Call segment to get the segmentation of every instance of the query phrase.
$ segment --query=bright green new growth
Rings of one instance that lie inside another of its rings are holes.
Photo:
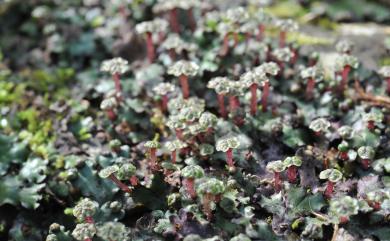
[[[99,206],[99,205],[97,202],[93,201],[88,198],[84,198],[79,202],[77,204],[74,208],[73,211],[73,215],[79,220],[84,220],[88,217],[89,217],[93,216],[96,212],[96,211]]]
[[[341,172],[339,170],[335,169],[327,169],[320,172],[319,177],[321,179],[326,179],[332,182],[337,182],[341,180],[343,176]]]
[[[230,149],[235,149],[239,147],[240,143],[237,137],[230,137],[228,138],[219,139],[217,142],[216,147],[217,152],[218,151],[226,152]]]
[[[111,165],[113,166],[109,166],[103,169],[99,172],[99,176],[102,178],[107,178],[111,175],[117,173],[119,171],[119,167],[116,165]]]
[[[278,161],[272,161],[268,163],[266,167],[267,171],[272,172],[278,172],[276,173],[282,172],[286,169],[286,165],[280,160],[276,160]]]
[[[191,165],[184,167],[181,171],[181,175],[185,178],[191,178],[196,179],[200,178],[204,176],[204,171],[202,167],[198,165]]]
[[[287,157],[283,162],[283,164],[287,167],[293,166],[297,166],[298,167],[302,165],[302,161],[299,157],[295,156],[291,156],[293,157]]]

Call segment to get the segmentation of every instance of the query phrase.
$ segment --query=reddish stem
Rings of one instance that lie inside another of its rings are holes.
[[[236,113],[238,109],[240,104],[239,101],[238,97],[236,96],[231,96],[229,97],[230,113]]]
[[[108,118],[112,121],[116,120],[117,116],[113,109],[108,109],[107,111],[106,109],[106,114]]]
[[[155,148],[150,148],[149,152],[150,158],[150,165],[152,170],[156,170],[157,168],[157,160],[156,153],[157,149]]]
[[[193,10],[191,7],[188,11],[188,16],[191,30],[193,33],[196,29],[196,22],[193,14]]]
[[[317,60],[313,58],[310,58],[309,61],[309,66],[313,66],[317,64]]]
[[[163,114],[164,113],[166,113],[168,109],[168,102],[169,98],[168,100],[168,95],[163,95],[162,98],[161,106]]]
[[[375,121],[370,120],[370,121],[367,122],[367,128],[371,131],[373,131],[375,128]]]
[[[251,95],[251,104],[250,111],[252,116],[255,116],[257,111],[257,91],[258,85],[257,83],[253,83],[250,87]]]
[[[196,194],[194,182],[194,178],[188,178],[184,179],[183,183],[185,187],[188,194],[189,194],[192,199],[195,199],[196,198]]]
[[[183,140],[184,139],[183,130],[181,129],[176,129],[175,132],[176,136],[179,140]]]
[[[235,167],[233,157],[233,149],[231,148],[229,148],[226,153],[226,161],[228,165],[230,168],[234,168]]]
[[[295,183],[297,178],[297,167],[293,165],[289,167],[288,166],[287,172],[287,176],[290,183]]]
[[[223,44],[220,54],[222,56],[226,56],[229,50],[229,33],[225,34],[225,35],[223,39]]]
[[[108,177],[123,191],[126,192],[131,193],[131,189],[125,184],[118,179],[114,174],[112,174]]]
[[[91,216],[87,216],[86,218],[85,216],[85,222],[87,223],[94,224],[94,221],[92,217]]]
[[[227,117],[227,112],[225,107],[224,98],[225,96],[222,94],[217,94],[218,101],[219,107],[219,112],[222,118],[223,117],[225,120]]]
[[[136,175],[134,175],[130,177],[130,182],[132,186],[137,186],[139,182],[138,177],[137,179]]]
[[[274,172],[274,187],[276,192],[279,192],[281,189],[281,177],[279,172]]]
[[[286,32],[284,31],[280,31],[279,40],[279,47],[281,48],[285,47],[286,39]]]
[[[177,154],[176,150],[175,150],[171,152],[171,161],[174,165],[176,163],[177,155],[175,154]]]
[[[306,93],[306,99],[308,99],[308,100],[313,98],[313,94],[315,85],[315,81],[313,77],[309,77],[311,78],[308,78],[307,82]]]
[[[259,24],[258,28],[259,32],[257,36],[257,40],[261,41],[264,37],[265,30],[265,26],[263,24]]]
[[[113,79],[115,84],[115,88],[118,95],[120,96],[121,92],[122,92],[121,88],[120,75],[119,73],[114,73],[112,76]]]
[[[179,78],[180,83],[182,90],[183,97],[184,99],[188,99],[189,95],[189,89],[188,80],[188,76],[184,75],[181,75]]]
[[[291,50],[293,54],[292,59],[291,57],[290,63],[293,65],[295,65],[298,59],[298,53],[297,49],[291,49]]]
[[[212,216],[212,212],[210,204],[214,197],[211,193],[205,193],[203,196],[203,200],[202,204],[203,208],[203,212],[205,213],[208,220],[211,220]]]
[[[238,44],[239,40],[239,36],[237,32],[235,32],[233,33],[234,43],[234,48],[236,48]]]
[[[371,161],[370,159],[362,159],[362,163],[363,169],[367,170],[368,169],[369,169]]]
[[[324,194],[326,198],[330,199],[333,194],[334,187],[334,183],[330,181],[328,181],[327,184],[326,189]]]
[[[342,78],[341,82],[339,86],[339,90],[341,94],[345,89],[348,83],[348,77],[351,70],[351,67],[348,65],[344,66],[344,67],[342,71]]]
[[[390,77],[388,77],[387,79],[386,77],[387,87],[387,93],[390,94]]]
[[[169,55],[172,61],[175,61],[176,59],[176,53],[175,49],[169,49]]]
[[[262,106],[262,111],[265,112],[267,111],[267,105],[269,93],[270,86],[269,81],[265,81],[263,87],[263,92],[261,100]]]
[[[149,62],[152,63],[154,62],[155,58],[155,50],[152,37],[152,33],[151,32],[147,32],[146,35],[147,50],[147,54]]]
[[[339,158],[344,161],[347,161],[349,159],[348,152],[346,151],[340,151],[339,154]]]
[[[348,222],[349,221],[349,217],[345,216],[343,216],[339,218],[339,220],[340,224],[344,224]]]
[[[170,23],[173,31],[177,33],[179,33],[180,29],[180,27],[178,21],[178,13],[177,8],[174,8],[170,10]]]
[[[84,241],[92,241],[92,239],[90,238],[85,238]]]

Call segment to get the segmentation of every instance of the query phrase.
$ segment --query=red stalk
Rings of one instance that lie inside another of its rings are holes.
[[[130,182],[132,186],[137,186],[139,182],[138,177],[137,179],[136,175],[134,175],[130,177]]]
[[[178,13],[177,8],[174,8],[170,10],[170,24],[172,28],[173,31],[177,33],[179,33],[180,29],[180,27],[178,21]]]
[[[188,11],[188,16],[191,30],[193,33],[196,29],[196,22],[193,14],[193,10],[191,7]]]
[[[287,172],[287,176],[290,183],[295,183],[297,178],[297,167],[293,165],[289,167],[288,166]]]
[[[118,73],[114,73],[112,76],[113,79],[115,84],[115,88],[118,95],[120,95],[122,91],[121,90],[120,74]]]
[[[234,48],[237,47],[239,40],[239,36],[237,32],[235,32],[233,33],[234,43]]]
[[[176,162],[176,157],[177,159],[176,155],[176,153],[177,155],[176,150],[175,150],[171,152],[171,162],[175,164]]]
[[[212,211],[210,205],[211,201],[214,199],[213,195],[209,193],[205,193],[203,197],[203,202],[202,204],[203,208],[203,212],[205,213],[208,220],[211,220],[212,216]]]
[[[226,153],[226,161],[228,165],[230,168],[234,168],[235,167],[233,157],[233,149],[231,148],[229,148]]]
[[[324,194],[326,198],[330,199],[333,193],[334,187],[334,183],[330,181],[328,181],[327,184],[327,186]]]
[[[308,99],[308,100],[313,98],[313,94],[315,85],[315,81],[313,77],[310,77],[307,82],[306,93],[306,99]]]
[[[222,56],[226,56],[229,50],[229,33],[225,34],[225,35],[223,39],[223,44],[220,54]]]
[[[169,55],[172,61],[175,61],[176,59],[176,53],[174,49],[169,49]]]
[[[125,184],[118,179],[114,174],[112,174],[108,177],[123,191],[126,192],[131,193],[131,189]]]
[[[285,31],[281,31],[279,37],[279,47],[282,48],[285,46],[286,38],[286,33]]]
[[[340,224],[344,224],[348,222],[349,220],[349,218],[345,216],[343,216],[339,218],[339,220]]]
[[[237,96],[231,96],[229,97],[230,113],[233,113],[237,112],[237,108],[238,110],[240,103],[239,105],[239,100]]]
[[[297,49],[291,49],[291,50],[293,54],[292,59],[291,57],[290,63],[293,65],[295,65],[296,61],[297,63],[298,58],[298,54]]]
[[[269,81],[265,81],[263,87],[263,92],[261,100],[262,104],[262,111],[265,112],[267,111],[267,105],[269,93],[270,86]]]
[[[184,138],[183,134],[183,130],[181,129],[177,129],[175,130],[176,136],[179,140],[183,140]]]
[[[108,118],[112,121],[116,120],[117,116],[113,109],[108,109],[110,110],[106,110],[106,114]]]
[[[257,36],[257,38],[260,42],[264,37],[265,27],[263,24],[259,24],[258,28],[259,32]]]
[[[196,198],[196,193],[195,189],[194,180],[193,178],[186,178],[183,183],[185,187],[187,192],[193,200],[194,199]]]
[[[339,154],[339,158],[344,161],[347,161],[349,159],[348,152],[346,151],[340,151]]]
[[[162,109],[162,112],[165,113],[167,112],[168,108],[168,97],[167,95],[163,95],[162,98],[162,107],[161,105]]]
[[[155,50],[152,37],[152,33],[151,32],[147,32],[146,35],[147,50],[147,54],[149,62],[152,63],[154,62],[155,58]]]
[[[149,152],[150,156],[150,163],[151,169],[156,170],[157,168],[157,162],[156,153],[157,149],[155,148],[150,148]]]
[[[279,192],[281,189],[281,177],[279,172],[274,172],[274,187],[276,192]]]
[[[251,105],[250,109],[252,117],[253,116],[255,116],[257,111],[257,91],[258,85],[257,83],[253,83],[250,87],[251,95]]]
[[[189,95],[189,89],[188,80],[188,76],[184,75],[181,75],[179,78],[180,83],[182,90],[183,97],[184,99],[188,99]]]
[[[224,99],[224,95],[222,94],[217,94],[218,101],[219,107],[219,112],[221,116],[225,119],[227,118],[227,112],[225,106]]]
[[[345,90],[345,89],[348,83],[348,77],[351,70],[351,67],[348,65],[344,66],[344,67],[342,71],[342,78],[339,88],[341,93],[342,92]]]
[[[369,169],[371,161],[370,159],[362,159],[362,163],[363,169],[367,170],[368,169]]]
[[[94,224],[94,221],[92,217],[91,216],[87,216],[85,219],[86,224],[87,223]]]
[[[390,94],[390,77],[388,77],[386,78],[387,86],[387,93]]]
[[[368,121],[367,124],[367,128],[372,131],[373,130],[375,129],[375,122],[373,121]]]
[[[92,241],[92,239],[91,238],[88,238],[84,239],[84,241]]]

